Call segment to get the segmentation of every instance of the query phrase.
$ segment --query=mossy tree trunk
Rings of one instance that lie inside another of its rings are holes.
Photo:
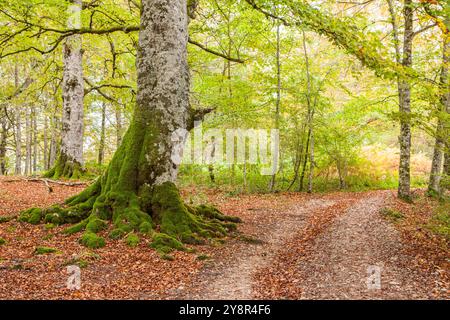
[[[234,228],[239,219],[225,216],[212,207],[203,206],[194,208],[184,204],[175,183],[182,154],[182,150],[190,121],[189,98],[189,74],[187,61],[188,21],[186,0],[143,0],[142,5],[141,26],[137,64],[138,74],[138,93],[134,116],[120,146],[102,177],[80,194],[68,200],[66,209],[54,207],[46,210],[30,209],[22,214],[21,219],[35,223],[42,221],[57,223],[78,223],[66,231],[70,233],[86,230],[81,240],[86,246],[97,247],[104,245],[104,240],[96,234],[107,226],[106,221],[112,221],[114,226],[109,235],[114,239],[136,232],[153,235],[153,244],[159,251],[166,253],[174,248],[183,249],[183,243],[201,243],[204,238],[222,236]]]
[[[82,174],[83,170],[83,142],[84,120],[84,85],[82,59],[82,37],[78,34],[67,37],[63,47],[63,58],[64,66],[62,90],[63,90],[63,102],[60,153],[55,164],[44,176],[57,179],[62,177],[78,179]],[[71,9],[72,16],[69,18],[68,25],[70,29],[80,28],[80,16],[82,8],[82,0],[69,0],[72,4]]]

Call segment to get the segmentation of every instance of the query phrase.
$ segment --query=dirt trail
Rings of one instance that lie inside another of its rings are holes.
[[[430,285],[432,278],[414,269],[412,258],[405,253],[398,231],[390,223],[382,218],[379,212],[390,192],[381,191],[365,195],[348,208],[344,210],[314,239],[305,245],[310,247],[309,253],[297,259],[298,272],[292,282],[301,288],[302,295],[298,299],[429,299],[432,291]],[[288,248],[288,240],[301,234],[311,214],[320,214],[320,210],[331,206],[341,201],[349,201],[345,198],[332,200],[314,199],[293,206],[269,229],[260,234],[264,244],[258,246],[246,244],[230,256],[220,257],[212,264],[203,270],[192,285],[185,288],[176,298],[193,299],[251,299],[255,297],[253,290],[253,275],[272,263],[278,253]]]
[[[390,222],[386,221],[380,216],[379,211],[383,204],[386,193],[379,192],[377,195],[362,199],[334,221],[332,225],[313,242],[312,250],[313,254],[302,259],[298,264],[300,277],[304,279],[301,284],[303,293],[301,298],[306,299],[425,299],[431,296],[430,284],[433,280],[414,269],[411,257],[406,254],[401,241],[400,235]]]
[[[193,299],[229,299],[234,300],[239,299],[243,300],[252,299],[252,287],[253,289],[252,277],[254,272],[270,263],[277,251],[281,249],[285,241],[303,227],[307,221],[308,216],[312,214],[316,211],[327,207],[333,205],[335,201],[318,199],[313,199],[304,203],[296,205],[280,217],[274,226],[267,228],[270,232],[261,233],[259,239],[264,242],[260,245],[254,245],[249,248],[249,244],[245,243],[233,256],[227,257],[216,262],[199,275],[198,280],[194,282],[194,286],[186,288],[185,293],[176,298]]]

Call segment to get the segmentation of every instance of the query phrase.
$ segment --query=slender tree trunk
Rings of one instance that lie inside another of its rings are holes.
[[[6,175],[7,173],[7,157],[6,159],[7,153],[7,140],[9,128],[8,121],[6,113],[7,113],[6,106],[3,106],[0,110],[0,131],[1,129],[0,136],[0,175]]]
[[[280,114],[281,92],[281,68],[280,49],[281,45],[280,32],[280,21],[277,22],[276,39],[277,44],[276,49],[276,57],[277,79],[276,104],[275,113],[275,129],[279,130],[280,124]],[[273,192],[276,184],[276,174],[273,174],[271,178],[270,184],[269,188],[270,192]],[[275,163],[274,164],[274,168],[278,168],[278,156],[274,158]],[[275,146],[275,150],[279,150],[279,146]],[[273,143],[279,143],[277,140]]]
[[[21,119],[21,108],[17,107],[15,114],[15,174],[17,175],[21,175],[22,173],[22,140]]]
[[[440,108],[441,114],[439,114],[436,132],[436,137],[430,173],[430,179],[428,189],[429,194],[440,194],[440,189],[439,191],[441,177],[442,161],[444,157],[445,143],[448,138],[448,132],[446,132],[446,124],[444,116],[445,113],[450,114],[450,101],[448,69],[450,61],[450,41],[447,36],[444,40],[443,47],[443,61],[441,71],[440,80],[441,90],[442,90],[440,102]]]
[[[299,185],[299,189],[298,189],[300,192],[303,191],[304,184],[304,180],[306,172],[308,162],[309,148],[310,148],[311,134],[312,132],[310,127],[308,130],[307,139],[305,147],[305,151],[303,155],[303,159],[302,170],[300,177]]]
[[[307,87],[307,91],[306,95],[307,101],[307,119],[306,121],[308,129],[308,135],[307,140],[306,151],[304,155],[304,160],[300,182],[299,190],[302,191],[303,189],[303,183],[307,167],[308,160],[310,160],[310,154],[312,145],[311,144],[313,136],[313,126],[312,122],[313,118],[313,112],[314,114],[311,98],[312,87],[311,80],[309,58],[306,43],[306,38],[304,30],[302,34],[303,36],[303,48],[304,52],[306,69]]]
[[[410,185],[410,165],[411,143],[411,126],[410,122],[411,106],[411,88],[410,83],[406,80],[400,78],[399,85],[400,120],[401,128],[399,139],[400,147],[399,181],[398,194],[399,198],[407,200],[411,200]],[[403,55],[402,65],[406,67],[412,67],[412,61],[413,29],[413,5],[412,0],[405,0],[404,5],[404,32]]]
[[[22,175],[22,147],[21,112],[21,105],[17,105],[15,111],[15,175]],[[17,62],[15,65],[15,87],[17,91],[19,87],[19,70]]]
[[[447,70],[444,75],[444,79],[442,89],[443,90],[442,99],[443,105],[447,106],[446,107],[446,111],[447,121],[443,121],[442,137],[444,137],[444,161],[442,177],[440,180],[439,195],[443,198],[446,194],[446,193],[450,188],[450,124],[448,120],[448,117],[450,113],[450,86],[448,74],[448,65],[450,62],[450,35],[447,34],[445,37],[444,52],[444,59]],[[446,20],[448,26],[449,21],[448,16]]]
[[[311,134],[310,153],[310,166],[308,184],[308,193],[312,193],[313,189],[313,181],[314,167],[315,161],[314,146],[315,148],[314,141],[314,131],[312,130]]]
[[[48,119],[47,115],[44,115],[44,121],[43,140],[43,155],[44,169],[46,172],[49,168],[48,165],[49,161],[48,138]]]
[[[106,104],[107,103],[103,102],[102,107],[102,119],[100,137],[99,147],[98,160],[98,164],[100,165],[104,164],[103,163],[105,152],[105,143],[106,117]]]
[[[37,119],[36,108],[34,107],[32,111],[32,136],[33,152],[33,156],[32,171],[34,175],[37,171],[38,151],[38,141],[37,136],[38,132],[37,125]]]
[[[57,135],[59,126],[59,119],[57,115],[57,106],[55,103],[54,112],[51,119],[51,135],[49,151],[48,168],[52,168],[55,164],[57,155],[58,143]]]
[[[63,47],[63,60],[64,64],[63,81],[63,111],[61,133],[61,145],[59,157],[54,167],[46,173],[46,176],[56,178],[62,177],[69,178],[79,178],[83,170],[83,147],[84,113],[83,105],[84,93],[84,86],[82,60],[82,36],[77,34],[67,37]],[[82,7],[82,0],[70,0],[72,4],[73,14],[81,13]],[[82,25],[75,19],[69,19],[68,28],[78,28]]]
[[[26,109],[25,130],[26,140],[25,145],[26,143],[25,149],[26,153],[25,160],[25,175],[29,175],[31,170],[31,123],[30,118],[31,116],[30,107],[27,106]]]

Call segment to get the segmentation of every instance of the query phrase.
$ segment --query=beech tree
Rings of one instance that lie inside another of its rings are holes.
[[[63,90],[63,108],[61,130],[61,146],[59,155],[55,165],[44,175],[48,177],[58,178],[62,177],[69,178],[79,178],[83,170],[83,150],[84,106],[83,102],[84,98],[84,87],[82,57],[82,36],[79,34],[75,34],[66,38],[63,47],[63,62],[64,66],[62,92]],[[80,24],[82,5],[82,0],[70,0],[71,4],[70,10],[73,14],[69,17],[68,26],[69,29],[80,29]]]
[[[132,122],[112,160],[102,177],[80,194],[67,200],[65,208],[53,207],[45,210],[34,208],[22,213],[21,220],[36,223],[43,220],[55,223],[78,223],[65,231],[71,233],[87,230],[80,241],[90,247],[102,247],[105,240],[96,234],[106,227],[106,221],[112,220],[116,228],[109,234],[113,238],[119,238],[133,231],[144,233],[151,233],[156,223],[160,226],[160,233],[153,236],[155,248],[166,254],[171,248],[184,249],[182,243],[200,243],[202,237],[222,236],[234,228],[239,219],[225,216],[215,209],[205,206],[194,208],[184,204],[175,185],[183,145],[190,120],[189,95],[189,73],[187,61],[188,22],[187,0],[143,0],[142,4],[141,27],[139,38],[139,52],[137,60],[138,78],[138,88],[137,101]]]

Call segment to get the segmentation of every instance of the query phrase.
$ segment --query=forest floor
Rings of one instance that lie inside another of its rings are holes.
[[[340,192],[321,194],[288,193],[231,195],[219,190],[188,188],[182,191],[187,201],[213,203],[227,214],[239,216],[244,221],[239,227],[239,234],[222,242],[196,247],[197,253],[176,252],[174,261],[162,260],[156,252],[148,246],[150,239],[142,239],[138,247],[130,248],[122,241],[107,240],[106,247],[90,251],[78,243],[79,234],[67,236],[61,233],[62,227],[23,224],[14,220],[0,224],[0,238],[6,242],[0,245],[0,299],[324,299],[450,299],[450,255],[448,240],[435,234],[425,227],[436,203],[425,199],[420,190],[416,192],[419,199],[412,205],[396,200],[394,191]],[[21,180],[12,181],[2,177],[0,181],[0,217],[12,215],[31,206],[43,207],[62,202],[66,198],[82,190],[83,186],[52,185],[53,192],[49,193],[44,183]],[[68,290],[66,284],[69,276],[67,266],[75,264],[81,265],[81,290]],[[386,207],[401,212],[401,219],[393,219],[383,214]],[[38,255],[35,251],[38,246],[58,249],[55,253]]]

